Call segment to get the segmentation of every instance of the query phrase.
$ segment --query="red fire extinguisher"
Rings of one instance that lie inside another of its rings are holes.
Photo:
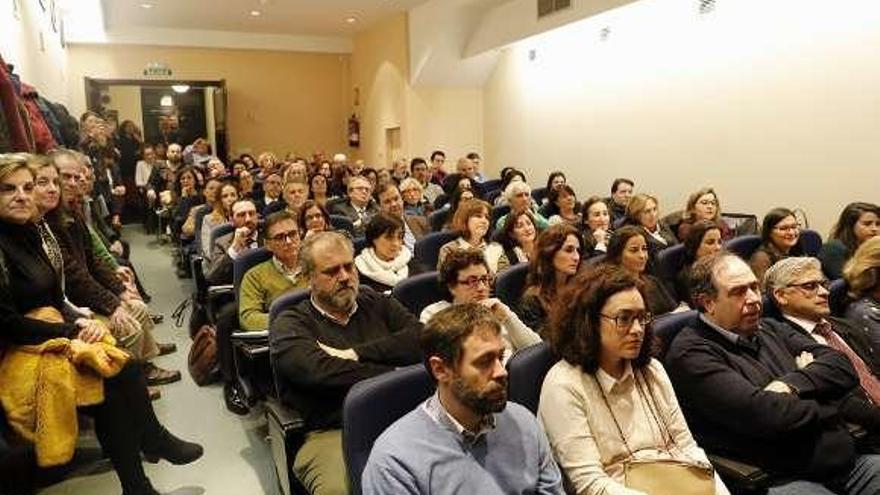
[[[352,114],[352,115],[348,120],[348,136],[349,146],[354,148],[358,148],[360,144],[360,127],[359,120],[356,114]]]

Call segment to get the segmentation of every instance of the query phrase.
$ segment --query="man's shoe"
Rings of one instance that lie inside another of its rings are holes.
[[[163,356],[177,351],[177,347],[175,343],[159,343],[157,344],[159,351],[159,356]]]
[[[157,463],[160,459],[164,459],[172,464],[179,465],[189,464],[200,458],[203,454],[203,447],[198,444],[182,440],[174,436],[164,428],[162,427],[157,439],[152,440],[150,446],[143,446],[144,459],[151,463]]]
[[[228,410],[238,415],[245,415],[249,413],[249,408],[237,387],[231,384],[224,384],[224,396],[225,404]]]
[[[149,400],[154,401],[158,399],[161,398],[161,392],[158,388],[149,386],[147,387],[148,391]]]
[[[158,367],[152,363],[144,363],[144,371],[147,382],[148,385],[153,386],[167,384],[181,380],[181,373],[178,371],[166,370]]]

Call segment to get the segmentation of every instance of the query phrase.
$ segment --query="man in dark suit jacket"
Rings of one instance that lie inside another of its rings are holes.
[[[405,214],[404,209],[403,200],[398,188],[394,183],[387,183],[379,186],[377,193],[380,211],[401,219],[404,223],[404,245],[413,253],[415,242],[422,238],[431,231],[426,216],[409,215]]]
[[[846,355],[859,377],[860,384],[841,405],[841,415],[849,422],[863,426],[874,436],[880,435],[880,383],[880,366],[868,339],[859,328],[847,319],[830,316],[828,298],[827,281],[823,275],[820,262],[816,258],[804,257],[791,257],[777,262],[766,273],[764,279],[765,291],[779,310],[778,320],[786,328],[837,350]]]
[[[370,218],[378,212],[378,207],[371,197],[372,191],[372,185],[364,176],[355,176],[350,179],[347,186],[348,201],[335,204],[330,208],[329,214],[345,216],[351,220],[354,226],[353,236],[357,237],[363,237],[365,228]]]
[[[708,451],[749,462],[777,475],[778,487],[786,493],[827,493],[829,489],[837,493],[880,493],[880,456],[857,455],[854,441],[839,414],[839,404],[858,384],[858,377],[846,356],[781,325],[771,328],[761,321],[762,300],[758,281],[747,264],[735,255],[723,252],[700,260],[692,267],[692,291],[700,310],[699,318],[673,338],[666,356],[666,367],[689,425],[699,444]],[[864,482],[860,490],[853,486]]]
[[[210,285],[227,285],[233,283],[233,268],[234,260],[243,252],[249,249],[258,247],[261,243],[258,230],[258,214],[252,200],[238,200],[232,206],[232,223],[235,228],[234,231],[215,239],[210,251],[211,255],[205,271],[207,280]]]

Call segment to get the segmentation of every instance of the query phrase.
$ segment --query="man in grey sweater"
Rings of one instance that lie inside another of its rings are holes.
[[[545,435],[532,414],[522,406],[507,402],[507,373],[502,363],[505,347],[500,335],[501,327],[491,310],[479,304],[460,304],[438,312],[423,330],[420,339],[428,371],[438,384],[436,393],[385,431],[375,443],[362,478],[362,490],[365,495],[397,493],[478,493],[488,495],[514,493],[563,494],[560,471],[554,461]]]

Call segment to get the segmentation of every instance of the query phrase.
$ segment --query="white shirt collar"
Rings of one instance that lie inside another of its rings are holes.
[[[596,376],[597,381],[605,394],[612,394],[632,385],[634,378],[632,367],[630,362],[628,360],[625,364],[624,372],[620,379],[615,378],[606,372],[600,367],[597,369]]]

